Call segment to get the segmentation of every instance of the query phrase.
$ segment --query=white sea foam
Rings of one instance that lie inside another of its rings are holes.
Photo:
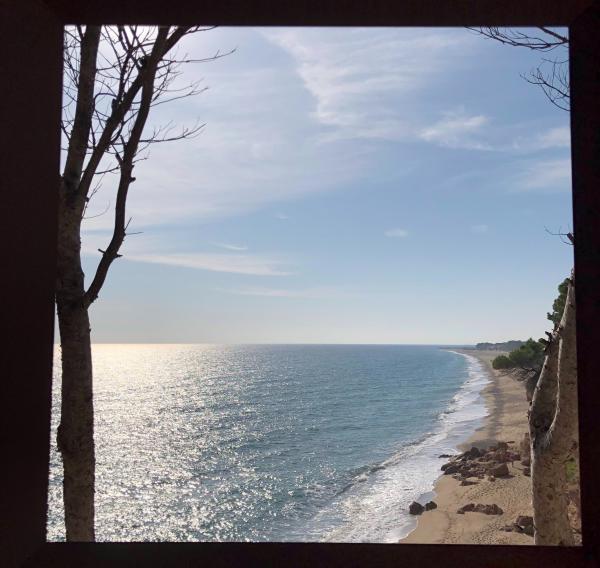
[[[409,534],[416,526],[416,519],[408,514],[408,506],[414,500],[424,503],[433,497],[434,484],[440,473],[440,454],[453,454],[458,452],[457,446],[467,440],[488,414],[481,392],[489,382],[489,375],[479,360],[472,356],[459,353],[467,359],[468,369],[467,378],[453,398],[447,409],[438,416],[437,424],[432,425],[432,432],[423,439],[403,448],[368,474],[361,473],[352,485],[316,516],[307,536],[309,540],[322,540],[345,542],[396,542]]]

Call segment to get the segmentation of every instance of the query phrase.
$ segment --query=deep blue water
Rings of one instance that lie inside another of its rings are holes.
[[[412,500],[427,498],[439,473],[440,453],[450,453],[473,432],[486,412],[480,392],[488,379],[478,360],[449,351],[427,346],[322,345],[223,346],[207,345],[94,345],[97,462],[96,523],[98,540],[253,541],[356,541],[393,542],[406,535],[415,524],[405,511]],[[48,539],[63,539],[60,456],[52,449]],[[59,417],[60,352],[56,351],[52,446]]]

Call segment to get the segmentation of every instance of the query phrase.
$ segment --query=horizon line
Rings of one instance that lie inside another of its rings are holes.
[[[360,346],[364,345],[399,346],[448,346],[463,347],[474,346],[478,343],[504,343],[502,342],[491,342],[491,341],[472,343],[445,342],[425,343],[419,343],[371,342],[364,343],[356,342],[167,342],[146,342],[140,341],[118,342],[109,342],[100,341],[91,343],[94,345],[213,345],[217,346],[252,345],[260,346],[261,345],[297,345],[301,346],[306,345],[339,345]],[[55,346],[60,346],[61,342],[53,342]]]

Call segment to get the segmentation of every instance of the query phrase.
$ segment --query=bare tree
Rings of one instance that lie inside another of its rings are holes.
[[[470,29],[488,38],[509,46],[522,47],[549,55],[542,56],[540,64],[523,77],[528,82],[540,87],[550,102],[559,108],[568,111],[570,107],[570,97],[568,59],[568,47],[569,41],[568,36],[546,27],[537,28],[535,32],[525,32],[517,29],[492,27],[481,27]]]
[[[190,138],[199,133],[203,126],[184,127],[174,133],[172,125],[156,128],[148,134],[144,132],[151,108],[179,98],[192,96],[202,91],[198,83],[177,86],[182,63],[214,60],[228,54],[217,53],[205,59],[196,60],[177,54],[175,47],[187,35],[212,29],[199,27],[170,27],[150,28],[134,26],[103,27],[89,26],[66,29],[65,34],[64,61],[65,66],[62,128],[65,145],[65,163],[60,186],[58,250],[56,297],[62,356],[61,420],[57,435],[57,444],[63,460],[64,474],[63,482],[66,537],[68,541],[94,541],[94,524],[95,452],[94,442],[93,382],[89,307],[96,300],[114,260],[121,256],[119,250],[126,236],[130,220],[126,214],[127,195],[131,184],[136,181],[133,172],[136,162],[147,157],[145,153],[151,144]],[[88,204],[97,189],[99,177],[107,173],[114,174],[117,179],[112,238],[104,250],[90,284],[86,288],[81,259],[81,228]]]
[[[535,543],[541,545],[573,545],[574,539],[568,515],[569,495],[566,465],[569,461],[578,458],[578,407],[577,390],[575,277],[572,273],[568,285],[565,304],[560,321],[548,335],[543,365],[533,393],[529,414],[529,428],[530,432],[532,493],[535,533]],[[542,57],[542,62],[524,78],[530,83],[540,87],[551,103],[562,110],[570,111],[570,103],[568,51],[569,40],[567,36],[545,27],[538,28],[536,33],[517,30],[487,27],[472,29],[486,37],[510,46],[522,47],[539,52],[552,53],[552,57]],[[573,244],[575,239],[571,233],[558,233]]]

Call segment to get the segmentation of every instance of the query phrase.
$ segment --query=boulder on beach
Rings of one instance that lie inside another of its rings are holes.
[[[482,513],[488,515],[503,515],[503,510],[496,504],[477,504],[475,507],[474,512]]]
[[[515,523],[523,528],[530,525],[533,526],[533,517],[531,516],[523,515],[519,515],[516,520]]]
[[[413,515],[420,515],[424,512],[425,508],[424,506],[419,503],[414,501],[410,504],[409,509],[409,513]]]
[[[425,503],[425,510],[428,511],[432,510],[437,508],[437,504],[433,501],[432,501]]]
[[[530,536],[534,536],[535,528],[534,530],[533,519],[531,516],[520,515],[514,523],[505,526],[503,530],[510,532],[524,533]]]
[[[476,512],[485,514],[490,515],[503,515],[503,510],[496,504],[479,504],[469,503],[458,509],[457,512],[459,514],[464,514],[467,512]]]
[[[445,475],[448,475],[459,472],[461,466],[451,463],[448,464],[444,464],[441,468]]]
[[[458,514],[465,514],[466,512],[470,512],[474,510],[475,508],[475,504],[473,503],[469,503],[459,508],[457,511]]]
[[[496,478],[501,477],[507,477],[509,474],[509,470],[507,464],[504,462],[493,466],[488,469],[488,473]]]
[[[464,455],[470,459],[479,458],[482,454],[482,453],[477,447],[473,446],[472,448],[464,453]]]

